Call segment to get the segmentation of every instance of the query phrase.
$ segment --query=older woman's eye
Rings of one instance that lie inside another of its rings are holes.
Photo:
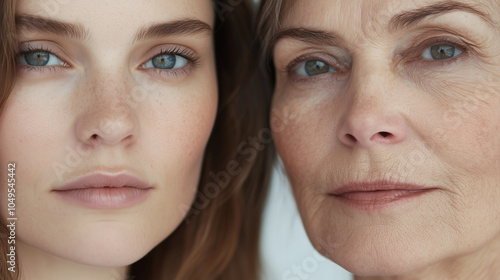
[[[462,51],[456,47],[451,45],[433,45],[425,50],[422,55],[425,59],[434,60],[445,60],[453,58],[457,56],[462,53]]]
[[[337,73],[337,71],[332,67],[326,63],[320,60],[310,60],[300,64],[296,71],[297,74],[304,76],[315,76],[324,74],[329,73]]]
[[[181,68],[187,65],[189,61],[185,58],[179,55],[171,54],[161,54],[154,57],[143,65],[143,68],[146,69],[151,68],[155,68],[165,70],[172,69]]]
[[[25,52],[20,55],[19,60],[21,64],[34,67],[53,66],[61,65],[62,66],[66,65],[64,62],[55,55],[45,51],[31,51],[29,52]]]

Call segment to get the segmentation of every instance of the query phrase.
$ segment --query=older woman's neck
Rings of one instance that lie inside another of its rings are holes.
[[[440,263],[434,265],[422,271],[415,272],[404,275],[377,277],[369,277],[355,276],[355,280],[418,280],[422,279],[429,280],[437,280],[450,279],[457,280],[480,279],[497,279],[500,274],[500,266],[498,265],[500,262],[500,235],[494,241],[490,242],[481,249],[468,255],[453,259],[446,260]]]
[[[83,265],[68,261],[46,253],[41,251],[26,244],[18,242],[18,249],[20,261],[19,266],[21,280],[30,280],[34,279],[41,280],[68,280],[66,279],[79,280],[89,279],[98,280],[126,280],[130,278],[127,275],[128,267],[107,268],[101,267],[95,267]]]

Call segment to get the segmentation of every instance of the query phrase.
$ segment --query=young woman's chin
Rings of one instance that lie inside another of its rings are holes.
[[[23,240],[22,235],[19,236],[20,240],[18,250],[18,254],[24,258],[28,256],[46,255],[47,259],[59,259],[68,261],[83,265],[97,267],[122,267],[127,266],[139,260],[143,257],[171,233],[175,228],[170,229],[165,231],[160,234],[147,233],[137,230],[137,225],[125,225],[115,222],[104,222],[99,224],[89,225],[86,228],[82,227],[76,232],[72,232],[65,237],[59,238],[53,242],[47,242],[44,238],[39,239],[31,237]],[[27,239],[26,243],[22,242]]]

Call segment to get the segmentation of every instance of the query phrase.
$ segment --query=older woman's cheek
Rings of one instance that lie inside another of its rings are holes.
[[[500,90],[500,81],[499,76],[487,71],[488,75],[477,76],[473,74],[459,79],[451,79],[433,87],[433,95],[441,94],[443,99],[436,103],[436,108],[427,110],[432,113],[426,116],[429,118],[420,123],[425,124],[435,124],[426,128],[436,133],[429,133],[426,142],[439,160],[445,173],[447,192],[445,203],[449,205],[449,211],[454,212],[453,219],[443,220],[459,233],[468,236],[472,235],[481,236],[481,232],[473,233],[477,231],[478,225],[482,224],[486,227],[492,220],[484,218],[490,215],[499,216],[500,212],[498,205],[500,198],[500,138]],[[486,213],[489,209],[496,209],[491,214]],[[489,205],[489,207],[478,207],[481,205]]]
[[[417,108],[417,120],[412,122],[415,130],[423,139],[430,149],[434,153],[445,163],[454,166],[461,164],[471,164],[460,159],[464,155],[472,152],[471,159],[483,159],[491,157],[493,135],[500,122],[493,121],[499,114],[498,110],[500,78],[496,73],[500,73],[500,69],[485,69],[481,67],[471,66],[467,67],[458,67],[453,71],[429,70],[422,74],[414,73],[410,76],[407,71],[404,79],[410,79],[414,84],[420,99],[425,101],[425,108]]]
[[[314,151],[310,150],[310,145],[313,140],[314,134],[308,134],[308,132],[314,124],[309,124],[312,119],[309,113],[310,109],[307,101],[300,105],[296,98],[288,98],[294,93],[290,90],[277,88],[273,101],[270,119],[274,140],[277,142],[276,147],[282,151],[281,156],[283,160],[290,163],[292,169],[287,170],[291,173],[299,172],[310,163],[315,163],[309,158],[314,155]],[[305,158],[304,155],[310,155]]]
[[[322,98],[329,95],[319,89],[304,92],[288,88],[282,89],[278,86],[274,96],[271,114],[271,126],[275,143],[286,169],[298,207],[307,231],[315,229],[317,224],[327,224],[330,232],[336,233],[341,229],[343,223],[336,221],[337,217],[329,215],[330,222],[322,221],[326,213],[332,213],[332,204],[327,202],[329,198],[323,192],[325,182],[329,182],[329,178],[337,165],[333,154],[334,150],[335,124],[331,119],[332,103],[326,102],[329,98]],[[342,241],[330,234],[329,239],[314,245],[325,255],[331,250],[322,250],[322,248],[335,246],[346,241]]]

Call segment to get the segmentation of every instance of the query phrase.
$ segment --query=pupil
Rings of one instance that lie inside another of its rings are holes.
[[[32,53],[28,53],[24,55],[24,58],[28,65],[33,66],[44,66],[48,64],[50,54],[46,52],[34,52]]]
[[[162,55],[155,57],[153,60],[153,64],[156,68],[163,69],[171,69],[175,66],[176,60],[175,55]]]
[[[309,76],[313,76],[323,74],[329,72],[329,66],[325,63],[321,61],[315,60],[311,61],[306,62],[305,69],[306,67],[306,72]]]
[[[431,47],[431,52],[433,59],[441,60],[446,59],[453,58],[455,54],[456,48],[452,46],[446,45],[436,45]]]

